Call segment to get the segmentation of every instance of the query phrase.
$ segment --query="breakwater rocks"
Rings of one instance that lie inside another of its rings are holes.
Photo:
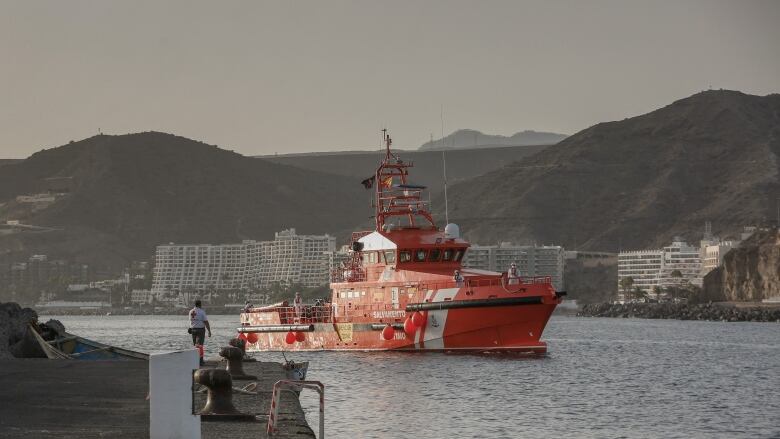
[[[46,358],[45,354],[34,337],[29,326],[30,323],[38,326],[39,330],[53,331],[64,335],[65,329],[61,322],[51,319],[44,325],[38,324],[38,315],[35,310],[21,307],[19,304],[12,302],[0,303],[0,359],[25,358]]]
[[[23,308],[16,303],[11,302],[7,303],[0,303],[0,359],[7,359],[27,356],[31,354],[30,350],[38,346],[34,339],[30,340],[28,336],[28,323],[37,321],[38,316],[36,312],[29,308]],[[31,355],[36,357],[37,351]]]
[[[762,306],[736,306],[732,304],[721,304],[717,303],[699,304],[649,303],[614,304],[605,303],[584,305],[577,316],[594,317],[612,317],[658,319],[700,320],[737,322],[738,321],[763,322],[780,322],[780,307]]]

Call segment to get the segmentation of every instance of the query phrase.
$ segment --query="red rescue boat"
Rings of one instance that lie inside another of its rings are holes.
[[[506,351],[541,354],[546,352],[546,345],[540,338],[550,316],[564,293],[554,291],[550,277],[510,277],[505,273],[463,268],[460,263],[470,244],[459,237],[458,226],[449,223],[443,231],[437,227],[421,195],[425,188],[408,182],[410,163],[403,161],[390,150],[391,140],[385,131],[386,155],[373,176],[362,183],[375,190],[376,226],[374,231],[353,233],[349,259],[331,273],[331,303],[289,306],[285,303],[247,310],[241,314],[241,326],[237,329],[247,341],[247,351],[384,350],[423,351],[461,351],[465,352]]]

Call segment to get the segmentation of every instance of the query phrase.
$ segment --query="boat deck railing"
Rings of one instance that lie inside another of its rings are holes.
[[[344,305],[334,305],[314,306],[304,305],[297,308],[293,306],[280,306],[273,309],[267,309],[258,312],[278,312],[281,324],[303,324],[345,322],[350,322],[355,317],[370,317],[378,319],[396,318],[400,319],[405,317],[405,310],[398,305],[380,303],[370,304],[353,304],[349,303]]]
[[[470,288],[494,286],[506,286],[510,285],[515,286],[541,284],[549,284],[552,280],[551,276],[520,277],[508,279],[504,276],[500,277],[487,277],[483,278],[477,277],[468,277],[461,281],[421,282],[409,284],[405,284],[406,287],[416,287],[422,290],[435,290],[449,288],[465,287]]]

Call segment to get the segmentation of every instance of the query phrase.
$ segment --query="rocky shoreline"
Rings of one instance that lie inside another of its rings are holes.
[[[645,303],[615,304],[604,303],[584,305],[576,315],[586,317],[597,317],[632,318],[694,320],[740,322],[780,322],[780,306],[737,306],[727,303],[687,304],[665,303]]]

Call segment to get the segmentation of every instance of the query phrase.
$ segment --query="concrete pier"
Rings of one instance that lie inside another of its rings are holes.
[[[147,361],[81,361],[37,359],[0,360],[0,438],[65,438],[82,439],[110,437],[115,438],[149,438],[148,365]],[[202,437],[218,439],[265,438],[267,415],[269,411],[273,383],[286,377],[280,363],[267,362],[247,362],[243,365],[246,373],[257,376],[257,380],[235,381],[234,388],[257,382],[257,395],[246,395],[235,392],[232,401],[240,411],[257,415],[259,420],[255,422],[202,422]],[[280,403],[279,432],[275,438],[312,438],[314,433],[307,423],[298,399],[293,393],[285,392]],[[199,410],[205,403],[206,394],[197,393],[195,407]],[[224,368],[225,362],[209,361],[205,367]]]

